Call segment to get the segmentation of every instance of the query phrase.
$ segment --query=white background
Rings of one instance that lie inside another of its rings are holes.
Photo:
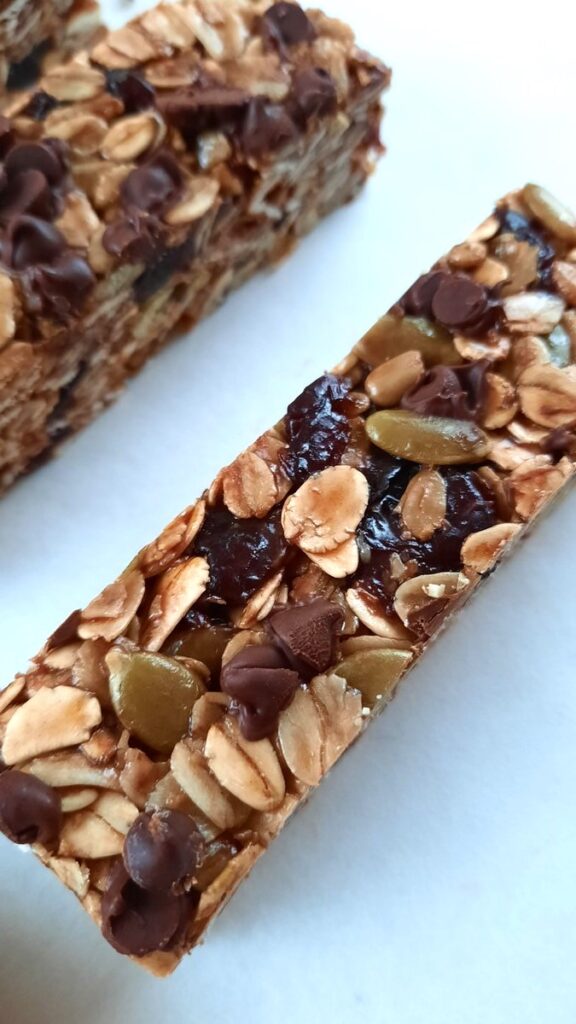
[[[30,857],[0,841],[0,1019],[3,1024],[140,1024],[150,1022],[293,1024],[574,1024],[576,1011],[576,708],[573,582],[576,577],[575,494],[570,495],[495,578],[412,675],[395,704],[349,755],[266,856],[202,948],[167,981],[154,980],[112,952],[61,886]],[[326,0],[331,10],[354,23],[359,39],[395,67],[384,134],[390,152],[360,200],[325,223],[280,270],[251,282],[191,337],[177,342],[141,374],[118,404],[67,446],[58,460],[19,484],[0,504],[0,665],[6,681],[70,610],[86,601],[257,432],[277,419],[298,389],[341,356],[355,339],[433,259],[489,212],[493,198],[531,178],[576,204],[574,25],[565,0],[530,3],[397,2]],[[114,14],[117,24],[128,15],[125,6]]]

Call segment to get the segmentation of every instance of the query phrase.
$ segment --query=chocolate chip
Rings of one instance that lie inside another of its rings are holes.
[[[64,250],[66,243],[64,237],[57,228],[44,220],[28,215],[21,215],[13,219],[10,223],[7,232],[3,254],[3,258],[8,265],[17,270],[21,270],[30,267],[35,267],[39,264],[53,262]]]
[[[268,621],[268,630],[290,664],[299,674],[306,678],[327,670],[336,660],[336,645],[338,636],[344,621],[344,616],[340,607],[321,598],[306,604],[294,606],[278,612],[271,616]]]
[[[290,668],[280,650],[271,644],[244,647],[223,666],[220,683],[222,691],[239,703],[239,725],[245,738],[251,741],[259,740],[272,734],[277,726],[279,713],[290,703],[300,682],[297,672]]]
[[[51,635],[46,642],[45,649],[48,651],[72,642],[77,639],[77,629],[81,619],[81,610],[77,609],[71,613]]]
[[[420,382],[403,396],[400,404],[402,408],[414,411],[420,414],[458,419],[474,420],[482,410],[485,397],[485,375],[491,364],[486,360],[480,360],[474,363],[451,367],[439,365],[428,370]]]
[[[95,283],[95,277],[88,263],[72,251],[67,251],[50,263],[29,268],[22,283],[24,289],[33,300],[32,306],[46,315],[63,322],[68,320],[81,310]]]
[[[156,217],[150,217],[134,209],[125,215],[120,217],[107,226],[102,237],[103,248],[112,255],[120,257],[124,261],[130,263],[146,263],[155,257],[163,242],[165,232],[161,224]]]
[[[13,147],[7,155],[4,166],[7,176],[11,176],[30,169],[40,171],[51,185],[56,185],[60,183],[67,170],[64,154],[65,150],[60,141],[55,139],[49,139],[42,142],[22,142]]]
[[[48,220],[55,215],[56,209],[54,194],[45,176],[41,171],[34,169],[28,169],[10,177],[0,191],[0,222],[6,224],[14,217],[20,214],[29,213]]]
[[[204,849],[204,842],[197,826],[185,813],[172,810],[163,810],[150,813],[144,812],[137,817],[127,833],[123,851],[124,865],[132,880],[142,888],[151,891],[169,891],[195,872]]]
[[[399,302],[405,313],[411,316],[429,318],[432,314],[432,301],[441,282],[450,275],[443,271],[432,271],[420,276],[404,295]]]
[[[199,84],[157,97],[157,106],[169,124],[178,128],[189,148],[194,145],[199,134],[206,131],[216,130],[231,131],[237,127],[242,115],[250,100],[250,94],[240,89],[223,85]]]
[[[14,135],[10,120],[1,114],[0,116],[0,158],[3,158],[13,144],[14,142]]]
[[[41,89],[33,94],[27,105],[20,111],[20,116],[29,117],[37,122],[41,122],[59,105],[59,101]]]
[[[482,318],[488,307],[488,294],[486,289],[481,285],[464,276],[458,275],[447,275],[440,282],[435,291],[432,301],[432,312],[437,321],[449,329],[454,330],[468,327],[476,323]]]
[[[299,43],[312,41],[317,34],[310,20],[300,5],[280,0],[269,7],[262,17],[262,26],[265,36],[281,47],[295,45]]]
[[[124,180],[120,189],[120,198],[123,206],[127,209],[135,207],[139,210],[152,213],[161,212],[167,204],[176,198],[183,185],[184,178],[180,166],[171,154],[167,152],[161,152],[147,163],[133,170]]]
[[[154,87],[135,71],[120,69],[106,69],[106,90],[113,96],[121,100],[126,114],[132,114],[148,108],[154,104],[156,94]]]
[[[16,770],[8,770],[0,774],[0,829],[13,843],[24,844],[39,842],[50,848],[54,845],[59,835],[62,819],[61,800],[57,792],[33,775]]]
[[[281,105],[271,103],[262,97],[255,97],[250,102],[246,112],[240,134],[241,147],[248,156],[258,157],[282,147],[294,139],[297,135],[296,127],[291,117]]]
[[[103,894],[101,903],[102,933],[109,943],[119,952],[126,955],[141,956],[154,951],[167,949],[175,945],[183,936],[187,922],[197,907],[199,894],[176,895],[165,892],[150,892],[142,889],[131,880],[122,862],[118,862],[112,871],[108,887]]]
[[[556,462],[565,455],[571,452],[573,448],[576,449],[576,444],[573,430],[565,426],[555,427],[541,442],[542,450],[551,455]]]
[[[335,85],[329,73],[324,68],[311,68],[296,73],[293,80],[291,92],[296,115],[301,117],[305,122],[314,116],[323,116],[334,112],[337,107],[337,97]]]
[[[150,298],[169,282],[173,275],[187,267],[195,256],[197,249],[197,242],[196,231],[193,227],[188,236],[181,245],[161,250],[157,245],[151,262],[133,284],[133,294],[135,301],[141,304]]]

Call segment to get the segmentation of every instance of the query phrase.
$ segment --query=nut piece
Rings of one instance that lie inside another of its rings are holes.
[[[576,218],[572,211],[557,200],[553,195],[543,188],[534,184],[527,184],[522,191],[522,198],[533,215],[539,219],[550,232],[563,240],[573,244],[576,242]]]
[[[485,379],[486,392],[485,394],[482,420],[483,426],[489,429],[498,429],[508,424],[514,417],[518,409],[515,389],[506,378],[498,374],[487,372]]]
[[[85,810],[77,812],[66,817],[62,828],[59,855],[92,859],[118,855],[123,851],[124,837],[113,829],[108,823],[91,811]]]
[[[472,274],[473,279],[478,283],[483,285],[488,288],[493,288],[509,280],[510,274],[509,270],[505,263],[495,259],[488,257]]]
[[[538,456],[526,461],[512,472],[509,480],[516,513],[526,520],[532,518],[552,496],[574,473],[574,467],[568,459],[564,457],[555,465],[551,465],[547,456]]]
[[[468,270],[478,266],[485,260],[488,251],[486,246],[482,241],[476,240],[470,240],[454,246],[447,255],[448,264],[455,269]]]
[[[215,204],[219,191],[219,184],[217,180],[201,176],[197,176],[188,180],[184,197],[167,212],[164,218],[165,222],[174,226],[189,224],[204,216]]]
[[[270,511],[278,499],[278,493],[273,472],[265,461],[253,451],[249,450],[244,452],[224,470],[222,476],[223,498],[225,506],[238,518],[261,518]]]
[[[153,651],[159,649],[178,623],[198,599],[206,588],[209,580],[209,565],[203,557],[195,557],[174,565],[168,569],[159,577],[146,619],[143,624],[141,634],[141,645]]]
[[[83,611],[77,632],[82,639],[102,638],[108,641],[113,641],[125,631],[136,613],[144,594],[144,579],[141,573],[136,570],[129,570],[104,589],[101,594],[88,604]]]
[[[553,264],[552,271],[552,277],[557,290],[567,303],[572,306],[576,305],[576,266],[572,263],[564,261],[557,261]]]
[[[524,371],[520,379],[518,390],[521,409],[530,420],[542,426],[552,428],[576,424],[576,380],[567,371],[550,364],[532,364]]]
[[[161,123],[154,114],[146,113],[140,113],[118,119],[108,130],[103,140],[100,151],[104,158],[119,163],[135,160],[148,150],[158,139],[163,129]]]
[[[404,526],[416,538],[423,541],[429,540],[437,529],[441,528],[446,515],[446,484],[444,479],[438,471],[433,469],[426,469],[420,471],[410,480],[398,506]]]
[[[463,595],[470,582],[463,573],[453,572],[418,575],[401,584],[396,592],[394,603],[395,610],[406,627],[423,636],[431,636],[440,628],[453,602]]]
[[[521,528],[520,524],[508,523],[500,523],[484,530],[474,533],[467,537],[462,546],[461,555],[463,564],[479,573],[484,573],[490,571],[501,556],[504,549]]]
[[[87,740],[92,729],[100,724],[102,716],[100,706],[96,698],[72,687],[60,685],[53,688],[42,687],[24,704],[18,707],[8,723],[2,748],[2,757],[6,765],[10,766],[30,759],[40,754],[78,744]]]
[[[333,552],[348,541],[354,540],[355,532],[367,506],[369,491],[367,480],[359,470],[348,466],[336,466],[324,470],[304,483],[286,502],[282,511],[282,524],[287,540],[297,545],[307,554]]]
[[[410,640],[410,633],[406,630],[397,617],[385,613],[377,599],[355,588],[351,588],[346,591],[346,600],[351,610],[366,627],[378,637],[398,641]]]
[[[211,726],[206,739],[205,754],[210,768],[223,787],[244,803],[256,810],[271,810],[281,802],[285,794],[285,784],[278,758],[269,740],[248,741],[241,734],[237,720],[228,715],[221,721]]]
[[[0,274],[0,350],[14,337],[16,329],[16,321],[15,317],[16,309],[16,299],[13,280],[5,274]]]
[[[381,364],[368,375],[365,382],[365,390],[375,404],[381,407],[392,407],[398,404],[406,392],[416,385],[425,372],[424,362],[419,351],[407,351]]]
[[[286,764],[295,777],[307,785],[317,785],[322,777],[360,732],[362,723],[362,703],[360,693],[347,687],[345,680],[337,675],[315,677],[308,689],[299,688],[288,708],[280,714],[278,729],[278,741]]]
[[[238,825],[238,804],[235,798],[224,790],[209,767],[205,756],[188,740],[183,740],[175,746],[171,759],[172,774],[184,792],[207,818],[221,829],[230,829]]]
[[[505,298],[502,304],[509,328],[512,332],[525,334],[548,335],[560,321],[566,305],[561,297],[546,292],[538,291],[516,293]]]

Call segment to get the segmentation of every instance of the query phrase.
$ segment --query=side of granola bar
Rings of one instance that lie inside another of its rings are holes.
[[[256,270],[280,260],[325,214],[353,197],[366,179],[379,146],[380,94],[389,81],[389,71],[357,47],[348,26],[292,3],[244,0],[184,0],[155,7],[69,63],[50,67],[34,91],[17,95],[0,126],[0,407],[0,491],[59,440],[89,422],[168,337],[179,320],[194,324]]]
[[[72,54],[83,41],[94,35],[99,23],[99,13],[97,4],[91,0],[0,0],[0,94],[4,86],[9,90],[24,89],[34,82],[39,75],[43,66],[52,60],[55,52]],[[2,100],[0,95],[0,110]]]
[[[0,694],[0,828],[15,842],[32,843],[34,851],[77,896],[113,947],[157,974],[169,973],[194,944],[292,813],[392,696],[400,680],[452,615],[575,475],[576,444],[576,219],[543,190],[531,185],[502,199],[495,211],[463,244],[455,246],[363,337],[333,373],[318,378],[292,402],[282,420],[222,471],[202,498],[174,519],[93,602],[72,614],[47,642],[30,669]]]

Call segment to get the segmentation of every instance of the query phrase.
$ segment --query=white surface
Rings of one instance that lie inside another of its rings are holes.
[[[574,1024],[576,1012],[576,793],[573,587],[576,571],[575,498],[572,494],[497,575],[418,668],[389,712],[348,756],[263,860],[201,949],[169,981],[157,982],[114,954],[55,879],[9,844],[0,842],[0,1019],[3,1024],[140,1024],[150,1022],[293,1024]],[[166,520],[200,491],[217,469],[278,416],[299,388],[336,360],[421,269],[487,213],[494,198],[528,178],[539,180],[576,205],[573,30],[564,0],[533,6],[490,0],[477,7],[457,2],[408,3],[326,0],[327,8],[353,20],[360,40],[393,64],[395,73],[384,134],[390,153],[360,201],[330,219],[273,275],[253,281],[187,341],[177,342],[139,376],[119,403],[66,448],[60,459],[21,483],[0,505],[0,663],[6,680],[71,608],[89,599]]]

